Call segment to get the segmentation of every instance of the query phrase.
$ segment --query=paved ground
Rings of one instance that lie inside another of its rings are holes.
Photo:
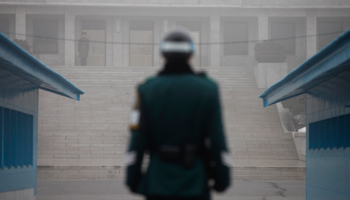
[[[37,200],[142,200],[140,196],[131,195],[124,186],[122,180],[90,180],[88,181],[38,181],[37,188]],[[305,181],[287,181],[283,180],[279,181],[264,181],[252,180],[246,181],[238,180],[234,182],[234,186],[230,188],[230,190],[223,194],[219,195],[215,194],[213,199],[216,200],[305,200],[306,191],[305,188]]]

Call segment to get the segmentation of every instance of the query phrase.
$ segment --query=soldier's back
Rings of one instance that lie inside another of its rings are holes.
[[[199,145],[203,139],[203,134],[209,119],[210,114],[213,110],[213,103],[218,97],[218,91],[217,84],[206,76],[201,76],[194,74],[174,74],[170,75],[161,75],[150,79],[139,86],[139,94],[146,114],[147,124],[147,132],[151,148],[151,158],[147,173],[141,184],[141,190],[148,195],[174,195],[181,194],[187,196],[208,196],[207,179],[203,162],[197,155],[195,163],[191,168],[186,168],[179,163],[173,162],[168,162],[161,159],[158,154],[156,148],[163,145],[174,146],[183,146],[191,140]]]

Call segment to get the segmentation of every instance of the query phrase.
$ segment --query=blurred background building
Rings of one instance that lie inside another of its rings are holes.
[[[74,1],[62,0],[1,0],[0,5],[0,30],[13,39],[25,39],[31,48],[33,55],[54,70],[62,74],[86,92],[79,103],[43,91],[39,92],[38,161],[38,179],[114,179],[123,177],[123,155],[125,151],[128,135],[127,125],[131,99],[134,93],[135,86],[143,77],[151,75],[161,68],[162,62],[157,45],[167,31],[175,26],[182,26],[188,29],[196,43],[196,53],[191,63],[199,70],[205,70],[220,83],[226,128],[234,165],[234,178],[239,179],[305,179],[305,162],[295,146],[291,132],[297,131],[294,125],[286,125],[283,107],[276,105],[264,109],[258,97],[262,90],[270,86],[316,53],[341,33],[350,27],[350,0],[281,0],[277,1],[263,0],[184,0],[180,1],[170,0],[78,0]],[[274,61],[261,63],[256,60],[256,42],[272,39],[282,50],[287,58],[277,63]],[[87,66],[81,66],[78,50],[78,43],[82,32],[86,32],[90,42]]]

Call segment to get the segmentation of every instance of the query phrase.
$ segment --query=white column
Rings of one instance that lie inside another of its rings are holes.
[[[65,65],[71,66],[75,65],[75,40],[74,42],[75,36],[75,15],[70,12],[66,12],[65,17],[65,60]]]
[[[268,19],[268,13],[264,11],[259,15],[258,24],[258,37],[259,41],[266,40],[270,39],[269,38],[268,32],[269,28]]]
[[[317,36],[315,36],[317,33],[317,21],[316,10],[307,10],[307,33],[306,33],[309,37],[306,38],[307,44],[307,59],[311,58],[312,56],[316,54],[317,50]]]
[[[26,31],[26,12],[25,7],[21,6],[17,6],[16,8],[15,25],[15,31],[16,35],[15,38],[20,39],[26,39],[26,35],[25,37]]]
[[[123,43],[127,43],[130,42],[129,39],[129,27],[130,21],[123,20],[122,27],[122,39]],[[129,66],[129,58],[130,60],[129,51],[129,46],[128,44],[124,44],[123,46],[122,44],[123,56],[122,63],[123,61],[123,67],[125,67]]]
[[[117,43],[113,44],[113,66],[117,66],[119,67],[123,66],[123,46],[121,43],[123,42],[122,37],[123,36],[122,31],[122,21],[120,18],[116,18],[115,21],[114,26],[115,28],[113,32],[113,41]]]
[[[154,37],[153,41],[156,43],[157,43],[162,40],[161,25],[161,20],[155,20],[154,23]],[[158,45],[154,45],[153,48],[154,49],[153,52],[154,52],[153,59],[154,61],[153,66],[160,66],[162,61],[160,56],[159,47]]]
[[[269,38],[269,20],[268,11],[266,10],[262,10],[259,12],[258,23],[258,40],[261,41],[268,40]],[[254,67],[254,71],[255,77],[257,84],[258,88],[260,89],[269,87],[267,81],[268,83],[267,77],[270,75],[268,74],[271,70],[266,69],[268,68],[267,63],[259,63],[255,66]]]
[[[169,29],[169,20],[168,19],[164,19],[162,25],[163,31],[162,29],[163,36],[165,32],[166,33],[167,33]]]
[[[220,41],[220,16],[216,15],[210,17],[210,43],[217,43],[215,44],[211,44],[210,47],[210,67],[220,67],[221,52],[220,51],[220,44],[218,44]]]
[[[105,54],[106,58],[106,66],[113,66],[113,59],[114,55],[113,48],[113,44],[110,43],[113,42],[113,38],[115,30],[114,25],[113,25],[115,21],[113,20],[115,19],[107,19],[106,22],[106,50]]]

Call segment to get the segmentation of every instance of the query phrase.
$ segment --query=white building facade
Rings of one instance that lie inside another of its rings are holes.
[[[196,64],[202,66],[229,66],[235,63],[240,65],[251,66],[255,64],[254,53],[254,45],[257,40],[291,38],[293,39],[279,41],[288,52],[287,62],[291,69],[301,64],[304,60],[317,52],[341,32],[350,27],[349,16],[350,1],[333,1],[321,0],[297,1],[285,0],[276,2],[267,0],[255,1],[244,0],[226,1],[215,0],[209,1],[94,1],[53,1],[45,0],[39,1],[27,0],[18,2],[14,1],[1,1],[0,20],[1,30],[8,33],[13,38],[27,39],[29,43],[33,48],[33,54],[49,65],[79,65],[77,46],[72,40],[79,40],[82,31],[87,31],[89,40],[105,42],[107,44],[93,44],[91,48],[96,51],[90,53],[91,58],[88,65],[95,66],[150,66],[159,65],[158,45],[148,49],[141,53],[131,46],[119,43],[158,43],[169,28],[176,26],[184,26],[190,30],[196,42],[204,44],[198,46]],[[233,42],[241,41],[251,41],[246,43],[226,45],[208,45],[208,43]],[[336,33],[315,37],[315,34]],[[46,37],[59,39],[45,39]],[[33,37],[39,36],[44,38]]]
[[[235,178],[265,179],[284,178],[305,179],[305,168],[292,172],[284,173],[287,169],[277,170],[276,174],[251,172],[250,168],[284,160],[283,167],[294,166],[302,167],[306,165],[299,162],[291,136],[283,134],[276,107],[263,109],[261,103],[257,97],[260,92],[256,85],[253,68],[257,66],[254,49],[256,42],[274,38],[287,52],[287,71],[291,71],[312,56],[342,32],[350,28],[350,0],[203,0],[132,0],[79,0],[75,1],[61,0],[27,0],[23,1],[3,0],[0,4],[0,30],[12,38],[25,39],[32,48],[33,55],[44,63],[65,76],[86,92],[79,105],[44,92],[40,92],[39,118],[38,167],[43,167],[38,172],[39,178],[65,179],[108,179],[122,177],[123,158],[128,136],[127,124],[131,98],[136,83],[144,77],[157,71],[163,62],[159,54],[159,43],[166,32],[175,26],[183,26],[190,31],[196,44],[196,53],[192,61],[196,68],[205,70],[219,81],[222,91],[227,131],[233,158],[240,164],[235,171]],[[78,43],[82,32],[86,32],[90,42],[90,48],[87,66],[80,66]]]

